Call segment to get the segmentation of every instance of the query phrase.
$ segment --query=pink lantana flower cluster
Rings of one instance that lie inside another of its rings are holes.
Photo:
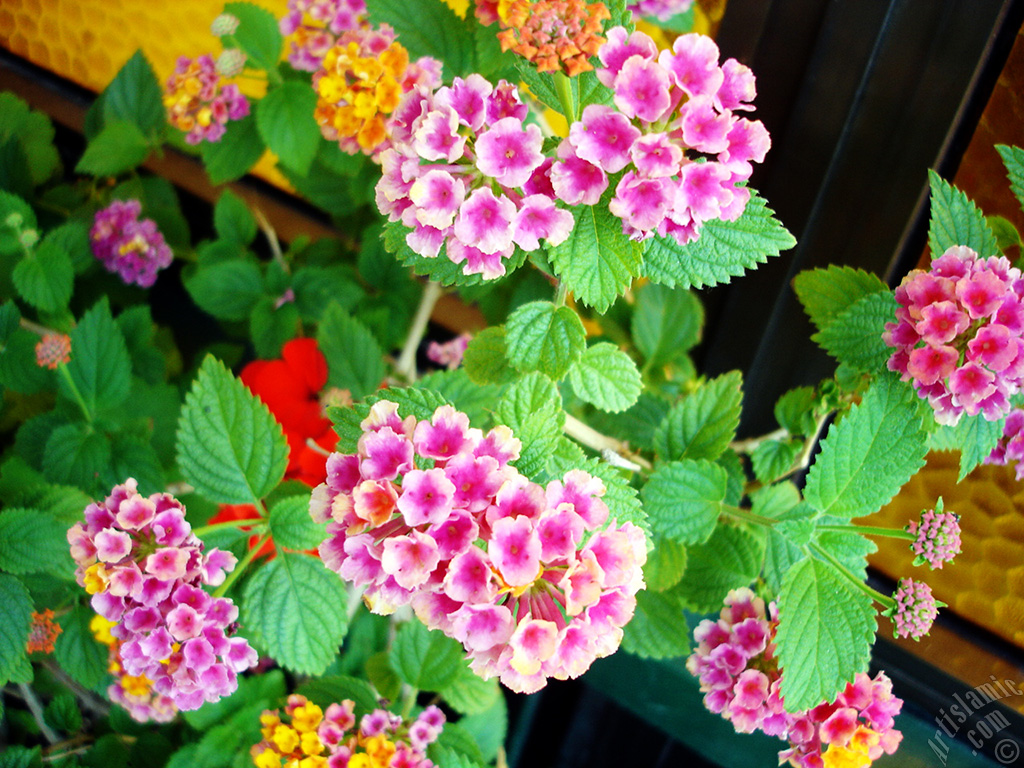
[[[928,399],[940,424],[955,425],[964,412],[971,416],[981,413],[986,420],[997,421],[1010,411],[1010,397],[1020,390],[1024,379],[1024,280],[1019,269],[1012,267],[1005,257],[980,258],[967,246],[953,246],[931,263],[929,271],[912,270],[896,290],[896,322],[886,323],[883,341],[895,349],[888,361],[888,368],[899,373],[904,381],[911,380],[920,397]]]
[[[103,618],[115,623],[110,633],[120,641],[120,654],[125,674],[150,680],[155,691],[172,699],[179,709],[188,711],[232,693],[237,687],[237,674],[257,664],[257,654],[243,637],[230,636],[239,611],[230,599],[212,597],[201,586],[221,584],[237,561],[231,553],[215,549],[205,552],[203,543],[193,535],[182,505],[170,494],[139,495],[135,479],[115,487],[105,501],[91,504],[85,509],[85,523],[76,523],[67,533],[72,556],[77,565],[76,578],[92,597],[91,605]]]
[[[544,171],[550,164],[542,152],[543,137],[537,124],[523,124],[528,112],[514,85],[501,80],[496,87],[475,73],[433,93],[421,88],[407,93],[391,117],[392,149],[381,154],[382,176],[376,187],[376,203],[382,213],[412,229],[406,239],[410,248],[423,257],[434,258],[445,245],[447,258],[463,267],[464,274],[492,279],[505,274],[505,260],[511,256],[516,245],[528,251],[538,249],[541,239],[554,246],[566,240],[573,227],[572,214],[556,206],[554,193]]]
[[[952,561],[961,550],[959,516],[952,512],[945,512],[941,497],[933,510],[926,510],[922,512],[920,521],[910,521],[906,530],[917,538],[911,543],[911,548],[915,555],[914,565],[921,565],[927,562],[932,569],[941,569],[945,563]]]
[[[776,604],[767,604],[747,588],[732,590],[727,596],[719,620],[703,620],[695,630],[696,650],[687,660],[687,669],[699,678],[705,706],[731,722],[738,732],[748,733],[758,730],[788,741],[791,745],[779,754],[781,764],[788,761],[799,768],[821,768],[829,766],[866,765],[881,755],[894,753],[903,735],[894,726],[894,718],[901,710],[902,700],[892,695],[890,680],[881,672],[873,679],[861,672],[833,701],[799,713],[786,713],[781,696],[781,678],[774,643],[778,620]],[[854,756],[860,757],[859,762],[848,762]]]
[[[166,84],[163,100],[169,121],[173,126],[186,133],[185,139],[187,143],[195,145],[205,141],[218,142],[225,133],[227,122],[244,118],[249,114],[250,106],[248,100],[234,83],[225,84],[212,55],[205,54],[193,59],[184,56],[179,57],[175,70]]]
[[[635,0],[627,4],[627,9],[633,14],[634,18],[653,17],[661,21],[666,21],[675,15],[688,11],[693,4],[693,0]]]
[[[558,148],[557,159],[550,170],[550,182],[557,197],[571,205],[595,205],[610,184],[612,174],[620,174],[608,209],[622,220],[624,232],[637,241],[659,234],[685,243],[697,238],[701,224],[710,219],[736,220],[742,213],[751,194],[743,184],[751,176],[754,162],[762,162],[771,142],[763,123],[737,116],[736,112],[752,109],[756,81],[749,68],[731,59],[719,66],[719,51],[712,39],[694,33],[678,37],[670,50],[660,51],[650,36],[618,27],[611,29],[598,54],[602,66],[595,71],[600,81],[614,91],[614,106],[589,104]]]
[[[502,425],[485,434],[470,427],[468,417],[449,406],[438,407],[430,420],[401,419],[395,403],[380,400],[363,421],[357,454],[332,454],[327,463],[328,481],[313,491],[309,509],[315,521],[330,521],[320,552],[323,563],[362,590],[372,611],[385,614],[409,603],[424,624],[462,642],[477,673],[486,678],[497,676],[513,691],[538,691],[550,677],[562,679],[581,675],[595,659],[615,652],[635,607],[635,593],[643,587],[641,568],[647,557],[643,531],[630,523],[609,522],[602,481],[576,469],[543,487],[524,477],[509,463],[519,457],[521,443]]]
[[[992,465],[1006,465],[1016,461],[1015,475],[1017,480],[1024,479],[1024,426],[1024,410],[1018,408],[1011,410],[1005,421],[1003,435],[990,455],[985,459],[984,463]]]
[[[908,578],[901,578],[893,595],[894,605],[882,613],[893,621],[894,637],[910,637],[917,640],[928,634],[938,613],[938,608],[946,605],[935,599],[928,584]]]
[[[368,24],[365,0],[289,0],[286,13],[279,21],[279,28],[289,44],[288,62],[297,70],[314,72],[318,69],[326,53],[332,48],[343,33],[358,29]]]
[[[469,333],[463,333],[446,342],[431,341],[427,349],[427,358],[438,365],[444,366],[450,370],[455,370],[461,364],[465,352],[473,335]]]
[[[148,287],[155,283],[158,271],[170,265],[173,260],[173,255],[153,220],[146,218],[140,219],[141,203],[135,199],[113,201],[110,205],[96,213],[90,233],[90,242],[93,253],[103,264],[108,271],[119,275],[125,283]]]

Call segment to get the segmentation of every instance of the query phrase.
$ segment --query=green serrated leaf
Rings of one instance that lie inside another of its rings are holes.
[[[1010,248],[1022,246],[1022,239],[1015,225],[1008,219],[1002,216],[996,215],[988,215],[985,218],[987,224],[992,231],[996,239],[996,244],[1000,251],[1005,253]]]
[[[962,245],[970,247],[982,258],[1000,254],[994,234],[988,226],[982,213],[967,195],[944,180],[934,171],[930,169],[929,176],[931,211],[929,227],[929,247],[933,258],[938,258],[951,246]]]
[[[203,142],[201,146],[203,162],[212,184],[220,184],[241,178],[262,156],[266,148],[258,130],[255,115],[250,115],[240,120],[228,122],[225,133],[218,142]]]
[[[696,459],[704,458],[713,460],[722,454],[735,435],[739,422],[742,397],[742,377],[738,371],[732,371],[706,383],[673,407],[655,434],[655,449],[663,460],[687,458]]]
[[[727,474],[723,468],[707,460],[687,460],[667,463],[659,466],[643,489],[642,494],[644,506],[655,533],[684,544],[696,544],[706,542],[715,530],[726,494]]]
[[[1024,209],[1024,150],[1018,147],[998,144],[994,147],[999,153],[1006,168],[1011,190]]]
[[[333,304],[325,311],[317,333],[318,346],[327,360],[329,372],[328,386],[349,390],[354,399],[360,399],[375,391],[383,380],[386,374],[382,351],[372,333],[358,320],[347,313],[338,304]]]
[[[488,327],[475,335],[468,345],[463,357],[463,366],[471,381],[479,385],[507,383],[515,378],[515,371],[511,368],[507,355],[506,332],[504,326]]]
[[[607,210],[607,203],[611,193],[607,193],[597,206],[578,206],[573,209],[574,227],[569,237],[558,246],[549,246],[548,251],[554,269],[576,298],[599,313],[605,313],[613,302],[629,288],[634,277],[640,274],[643,257],[640,245],[623,234],[621,221]]]
[[[402,626],[397,635],[390,654],[391,665],[402,681],[416,689],[428,691],[441,691],[456,680],[465,664],[462,647],[459,642],[446,636],[439,631],[432,631],[418,621],[409,621]]]
[[[25,646],[28,639],[31,620],[32,604],[29,594],[19,579],[11,575],[0,573],[0,614],[5,618],[0,624],[0,684],[4,685],[17,676],[23,666],[27,663]]]
[[[677,584],[685,571],[687,550],[685,546],[667,537],[654,537],[654,547],[648,554],[647,560],[643,568],[644,579],[648,590],[661,592],[669,589]]]
[[[111,487],[122,482],[128,477],[134,477],[138,482],[139,492],[144,495],[163,492],[166,485],[162,466],[157,452],[147,439],[132,434],[114,434],[111,439],[111,460],[106,472],[102,476],[102,486]]]
[[[733,589],[750,585],[759,574],[764,557],[764,537],[753,534],[744,528],[724,524],[718,526],[706,543],[688,549],[688,562],[683,577],[675,589],[684,600],[687,606],[696,611],[706,613],[719,611],[728,592]]]
[[[892,375],[884,375],[876,379],[859,405],[855,406],[841,422],[832,426],[808,475],[805,491],[805,499],[820,512],[848,519],[873,513],[882,507],[923,464],[927,448],[927,436],[921,424],[916,395],[911,388]]]
[[[0,768],[42,768],[43,764],[41,747],[37,746],[32,748],[25,747],[17,745],[13,745],[4,749],[4,753],[0,753]]]
[[[527,375],[507,388],[497,407],[497,417],[499,422],[508,426],[522,443],[521,457],[514,463],[523,475],[532,476],[545,468],[561,433],[564,423],[564,414],[559,393],[553,382],[541,373],[534,372]]]
[[[0,569],[15,574],[22,574],[42,572],[67,579],[73,576],[73,566],[67,546],[67,529],[50,515],[37,509],[9,508],[0,513]]]
[[[449,705],[461,714],[470,715],[486,712],[494,706],[497,701],[503,698],[501,689],[496,679],[484,680],[466,666],[462,666],[454,680],[439,692],[442,699]]]
[[[793,436],[811,436],[815,429],[816,423],[813,411],[818,402],[813,387],[797,387],[783,394],[776,403],[774,407],[774,415],[779,425],[785,429]]]
[[[750,455],[753,470],[756,478],[763,483],[769,483],[786,474],[792,469],[795,461],[802,449],[802,443],[791,440],[766,440],[757,447]]]
[[[510,315],[506,324],[506,342],[507,356],[512,365],[523,372],[542,371],[555,380],[561,379],[568,371],[571,365],[580,359],[586,344],[586,332],[578,315],[567,306],[557,307],[549,301],[534,301],[516,308]]]
[[[111,443],[106,434],[97,431],[90,425],[80,422],[75,422],[58,427],[52,432],[46,441],[42,461],[42,467],[47,479],[53,482],[74,485],[91,494],[96,494],[100,489],[100,480],[109,466],[111,458]]]
[[[432,258],[423,257],[412,250],[405,239],[411,230],[405,227],[399,222],[388,222],[384,227],[383,241],[387,251],[393,254],[400,263],[410,268],[417,274],[445,286],[471,286],[483,284],[484,280],[479,274],[465,275],[461,264],[456,264],[447,257],[446,250],[443,244],[438,255]],[[517,248],[516,252],[506,264],[506,274],[521,265],[525,255]]]
[[[294,302],[287,302],[278,307],[276,300],[270,296],[263,296],[254,306],[250,319],[250,333],[257,356],[262,359],[274,359],[281,356],[282,348],[290,339],[295,338],[301,326],[298,308]]]
[[[366,714],[379,707],[378,696],[371,685],[364,680],[344,675],[331,675],[317,678],[312,678],[303,683],[296,691],[324,709],[333,703],[348,699],[354,702],[357,715]]]
[[[307,321],[320,322],[327,307],[333,302],[350,312],[366,294],[355,280],[351,270],[341,265],[325,267],[307,266],[296,270],[292,277],[292,289],[295,295],[295,304],[302,318]]]
[[[68,692],[60,692],[47,705],[44,711],[45,720],[51,727],[69,734],[75,734],[82,726],[82,716],[74,695]]]
[[[309,171],[317,152],[321,138],[319,127],[313,115],[317,104],[317,93],[306,84],[296,81],[288,81],[270,90],[256,107],[256,123],[261,137],[267,147],[277,155],[281,163],[297,174],[304,175]]]
[[[397,403],[399,407],[398,413],[403,417],[411,415],[420,420],[427,420],[431,418],[438,407],[451,404],[441,393],[424,388],[388,388],[377,392],[372,396],[367,398],[367,404],[371,405],[381,400],[387,400]]]
[[[458,725],[469,733],[478,745],[485,761],[489,764],[494,762],[505,743],[508,730],[508,709],[505,698],[501,693],[496,681],[492,679],[491,684],[498,688],[499,694],[489,708],[481,712],[470,714],[459,720]]]
[[[839,362],[845,364],[860,372],[872,373],[883,369],[893,350],[882,339],[886,322],[894,322],[897,303],[893,295],[887,291],[874,293],[860,298],[836,316],[833,322],[811,338]]]
[[[162,99],[163,95],[161,86],[150,64],[141,51],[137,50],[118,72],[111,83],[104,89],[102,103],[104,122],[108,124],[118,121],[125,121],[134,124],[144,136],[161,135],[166,125],[166,113]]]
[[[640,373],[632,359],[613,344],[606,342],[601,342],[586,349],[581,359],[570,368],[569,380],[576,394],[583,400],[605,411],[620,412],[630,407],[637,401],[642,389]]]
[[[96,176],[116,176],[138,167],[150,155],[151,147],[148,140],[134,123],[120,120],[108,122],[94,139],[90,141],[76,167],[76,172],[90,174]]]
[[[779,624],[775,640],[782,673],[782,693],[787,711],[798,712],[832,700],[857,673],[866,671],[876,628],[875,613],[870,597],[856,588],[830,566],[816,559],[808,558],[793,566],[783,581],[779,604]]]
[[[130,379],[131,363],[123,336],[112,316],[105,297],[85,314],[70,334],[72,351],[67,368],[77,393],[62,376],[60,380],[60,394],[74,403],[79,395],[91,414],[103,409],[112,409],[122,404],[129,394],[131,383]]]
[[[941,426],[931,437],[933,447],[940,449],[944,446],[960,451],[960,464],[958,482],[962,481],[967,475],[984,462],[992,452],[1003,435],[1005,420],[987,421],[981,413],[973,417],[964,415],[955,426]]]
[[[699,342],[704,319],[703,308],[698,298],[690,291],[673,289],[654,283],[649,283],[636,292],[636,303],[631,326],[634,343],[644,358],[645,369],[673,363]]]
[[[799,273],[793,280],[793,286],[798,298],[812,322],[820,331],[831,325],[833,320],[859,299],[871,294],[889,291],[888,286],[878,277],[862,270],[846,266],[831,265],[827,268],[810,270]]]
[[[326,536],[324,527],[316,523],[310,518],[308,494],[283,499],[271,508],[269,519],[270,530],[276,546],[299,550],[316,549]]]
[[[252,258],[237,258],[209,264],[200,264],[194,271],[189,270],[184,280],[185,287],[198,306],[218,319],[236,321],[247,319],[263,294],[262,273],[259,264]]]
[[[622,649],[642,658],[663,659],[685,656],[690,653],[689,632],[685,611],[686,601],[674,590],[659,592],[645,590],[637,593],[635,614],[623,630]]]
[[[244,200],[229,190],[223,190],[214,208],[214,225],[219,237],[226,240],[236,242],[243,246],[251,244],[257,233],[257,224],[255,218]]]
[[[192,728],[203,731],[223,722],[238,712],[263,702],[262,707],[269,709],[275,708],[279,700],[285,697],[287,691],[283,672],[277,668],[259,675],[239,677],[237,690],[232,694],[215,702],[208,703],[196,710],[183,712],[182,716]]]
[[[868,556],[878,550],[876,543],[863,535],[854,531],[826,530],[815,528],[814,535],[814,542],[827,551],[834,557],[849,571],[862,580],[867,578]],[[817,525],[835,525],[844,523],[843,519],[830,516],[825,516],[816,520]]]
[[[455,76],[463,77],[473,72],[475,48],[473,25],[464,23],[446,4],[438,2],[408,3],[403,0],[374,0],[368,7],[370,22],[375,25],[386,23],[393,27],[400,41],[408,50],[411,57],[430,56],[444,62],[446,82]]]
[[[19,196],[0,190],[0,254],[8,255],[22,253],[23,248],[19,238],[19,231],[35,229],[37,225],[35,214],[32,208]],[[20,218],[20,223],[17,227],[7,223],[13,214],[15,219]]]
[[[479,385],[472,382],[463,368],[452,371],[436,371],[422,377],[416,382],[416,386],[434,390],[440,394],[460,411],[468,415],[472,424],[482,428],[492,421],[494,404],[504,392],[503,388],[493,384]]]
[[[322,673],[334,659],[347,629],[347,594],[343,583],[338,575],[326,569],[318,559],[297,553],[283,552],[256,571],[245,586],[241,610],[243,627],[254,634],[254,640],[261,646],[282,666],[297,673],[317,675]]]
[[[28,254],[16,265],[12,275],[15,285],[22,297],[32,305],[45,312],[55,312],[66,307],[72,295],[74,274],[72,263],[68,254],[56,240],[46,236],[33,253]]]
[[[185,400],[178,423],[177,438],[177,460],[185,479],[202,495],[212,501],[237,504],[251,503],[264,497],[277,486],[283,477],[287,462],[288,447],[281,428],[267,407],[259,400],[215,358],[208,356],[203,362],[194,385]]]
[[[640,450],[653,450],[655,432],[666,416],[670,408],[668,402],[648,392],[642,392],[635,405],[620,414],[612,414],[596,413],[593,420],[593,426],[601,431],[627,442],[632,448]]]
[[[795,239],[774,216],[774,212],[767,207],[765,200],[754,193],[741,216],[735,221],[710,220],[703,224],[698,239],[683,246],[671,238],[656,236],[648,240],[644,257],[643,274],[655,282],[671,287],[690,287],[697,288],[730,282],[731,278],[739,275],[796,244]]]
[[[49,117],[42,112],[31,110],[26,102],[11,93],[2,93],[0,97],[0,144],[7,143],[19,149],[21,158],[25,164],[19,170],[29,188],[24,194],[31,194],[31,186],[38,186],[53,176],[60,168],[60,158],[53,143],[55,132]],[[21,193],[8,187],[17,194]]]
[[[283,40],[277,20],[271,12],[254,4],[246,2],[232,2],[224,5],[224,12],[233,15],[239,20],[239,24],[233,36],[235,42],[247,56],[247,64],[266,70],[276,69],[283,44]]]

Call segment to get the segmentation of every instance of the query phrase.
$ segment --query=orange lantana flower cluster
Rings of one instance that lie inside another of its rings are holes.
[[[26,645],[26,652],[31,653],[37,652],[46,653],[53,653],[56,639],[62,631],[61,627],[53,621],[54,615],[52,609],[47,609],[42,612],[32,612],[29,636]]]
[[[602,21],[610,19],[610,14],[604,3],[582,0],[511,0],[505,8],[500,2],[498,10],[503,30],[497,34],[503,50],[512,50],[535,64],[539,72],[564,71],[569,77],[592,69],[589,60],[605,42],[602,32]]]

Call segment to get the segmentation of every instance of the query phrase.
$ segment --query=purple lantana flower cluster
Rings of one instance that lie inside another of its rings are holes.
[[[464,274],[480,274],[488,280],[505,274],[505,263],[517,245],[526,250],[538,249],[541,239],[554,246],[566,240],[574,225],[571,213],[555,206],[555,196],[542,170],[549,164],[542,151],[543,138],[539,126],[524,123],[528,110],[514,85],[502,80],[495,86],[475,73],[432,92],[420,87],[407,93],[390,119],[392,149],[381,154],[382,176],[376,187],[376,201],[382,213],[412,229],[406,238],[410,248],[423,257],[436,258],[444,245],[448,259],[463,266]]]
[[[239,611],[230,599],[212,597],[201,586],[221,584],[237,562],[231,553],[216,549],[205,552],[203,543],[193,534],[185,516],[185,508],[170,494],[139,495],[134,478],[115,487],[103,502],[90,504],[85,511],[85,522],[73,525],[67,535],[79,582],[91,596],[92,608],[115,625],[109,632],[120,642],[120,654],[125,674],[147,678],[156,692],[169,697],[180,710],[191,710],[231,694],[237,687],[237,674],[257,664],[257,654],[243,637],[230,636]]]
[[[614,105],[589,104],[559,147],[549,175],[556,197],[571,205],[595,205],[612,182],[611,176],[620,174],[608,209],[623,222],[623,229],[632,239],[642,240],[658,234],[686,243],[698,237],[701,224],[710,219],[736,220],[743,211],[751,195],[744,185],[752,173],[752,162],[762,162],[771,142],[763,123],[737,116],[736,112],[752,109],[756,81],[749,68],[731,59],[719,65],[719,51],[712,39],[694,33],[678,37],[670,50],[660,51],[649,36],[617,27],[610,30],[598,56],[603,66],[596,70],[597,78],[614,92]]]
[[[927,562],[931,569],[941,569],[945,563],[952,561],[961,550],[959,515],[944,511],[941,497],[934,508],[922,512],[920,521],[911,521],[907,527],[907,531],[916,537],[910,546],[915,555],[914,565],[921,565]]]
[[[550,676],[561,679],[580,676],[596,658],[615,652],[634,610],[636,592],[643,587],[641,568],[647,557],[643,531],[630,523],[609,522],[602,481],[578,469],[543,487],[524,477],[509,463],[519,457],[520,442],[507,427],[498,426],[486,434],[469,426],[468,417],[450,406],[438,407],[430,420],[402,419],[394,402],[378,401],[364,421],[356,454],[332,454],[327,463],[327,481],[313,491],[309,511],[316,522],[330,521],[319,551],[324,564],[361,589],[372,611],[386,615],[402,605],[411,605],[422,622],[462,642],[474,670],[484,678],[497,677],[512,690],[531,693],[543,687]]]
[[[939,607],[946,605],[936,600],[928,584],[908,578],[901,578],[893,595],[894,606],[882,613],[893,621],[894,637],[910,637],[917,640],[928,634],[934,621],[937,617]]]
[[[896,322],[886,323],[883,341],[895,349],[888,362],[889,369],[898,372],[904,381],[911,380],[920,397],[928,399],[940,424],[956,425],[964,412],[971,416],[981,413],[986,420],[997,421],[1010,411],[1010,398],[1024,385],[1024,280],[1021,272],[1004,257],[979,258],[976,252],[965,246],[953,246],[931,263],[929,270],[912,270],[896,290]]]
[[[781,694],[782,676],[775,650],[775,635],[778,624],[778,612],[774,602],[767,604],[746,587],[729,591],[718,620],[704,619],[694,631],[697,648],[687,661],[687,669],[699,679],[705,707],[730,721],[738,732],[749,733],[758,730],[789,742],[789,747],[779,753],[779,765],[789,762],[801,768],[820,768],[824,765],[867,765],[882,754],[893,754],[902,738],[902,733],[894,728],[894,719],[902,707],[902,700],[893,696],[891,682],[882,671],[873,679],[859,672],[833,702],[825,702],[811,709],[794,713],[785,711]]]
[[[173,255],[154,221],[148,218],[140,219],[141,203],[135,199],[113,201],[110,205],[96,213],[90,235],[92,251],[108,271],[119,275],[125,283],[148,287],[155,283],[158,271],[170,265],[173,260]]]
[[[279,27],[282,34],[288,38],[289,48],[288,61],[295,69],[312,72],[318,71],[325,55],[337,43],[338,37],[344,33],[368,26],[367,10],[365,0],[289,0],[286,13],[279,21]]]

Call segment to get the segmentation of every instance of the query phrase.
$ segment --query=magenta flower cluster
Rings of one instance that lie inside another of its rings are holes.
[[[330,521],[320,554],[324,564],[361,589],[373,611],[385,614],[409,603],[424,624],[462,642],[477,673],[486,678],[498,676],[505,685],[519,693],[540,690],[550,676],[561,679],[580,676],[595,659],[614,652],[622,639],[622,626],[633,616],[636,592],[643,587],[641,568],[647,557],[643,532],[631,523],[609,524],[603,482],[578,469],[543,487],[520,475],[509,462],[518,459],[521,443],[502,425],[485,434],[470,427],[468,417],[449,406],[438,407],[430,420],[400,419],[395,402],[379,401],[364,421],[356,455],[332,454],[327,463],[327,482],[313,491],[310,508],[314,521]]]
[[[158,271],[172,264],[173,256],[155,222],[149,218],[139,219],[142,204],[135,199],[113,201],[110,205],[96,213],[90,233],[90,241],[93,253],[103,264],[108,271],[119,275],[125,283],[148,287],[155,283]]]
[[[469,333],[463,333],[443,343],[431,341],[426,351],[427,358],[431,361],[450,370],[454,370],[460,366],[465,352],[473,335]]]
[[[901,578],[893,595],[894,605],[882,613],[892,620],[894,628],[894,637],[910,637],[917,640],[928,634],[940,608],[945,604],[935,600],[930,587],[926,583],[906,578]]]
[[[204,141],[217,142],[224,136],[227,122],[247,117],[251,108],[248,101],[236,84],[223,84],[221,74],[213,57],[207,53],[194,59],[184,56],[179,57],[174,71],[166,83],[163,99],[169,122],[184,133],[186,142],[195,145]]]
[[[598,54],[602,66],[596,70],[597,78],[614,91],[614,106],[589,104],[557,150],[557,160],[550,170],[550,181],[557,197],[570,205],[596,205],[609,185],[611,175],[621,173],[608,209],[623,222],[624,233],[639,241],[657,234],[685,243],[697,238],[701,224],[710,219],[736,220],[743,211],[751,193],[742,185],[751,176],[754,162],[762,162],[771,142],[763,123],[737,116],[736,112],[752,109],[756,81],[749,68],[731,59],[719,66],[719,51],[712,39],[694,33],[677,37],[671,50],[659,52],[653,40],[639,31],[628,35],[623,27],[612,28]]]
[[[191,710],[232,693],[237,687],[237,674],[257,664],[257,655],[244,638],[230,635],[239,611],[230,599],[212,597],[201,586],[221,584],[236,562],[232,554],[216,549],[204,553],[204,544],[192,534],[183,506],[170,494],[139,495],[134,478],[116,486],[103,502],[90,504],[85,511],[85,522],[73,525],[67,535],[79,583],[92,595],[91,604],[100,615],[115,624],[110,633],[120,641],[121,662],[127,675],[147,677],[156,692],[171,698],[180,710]]]
[[[288,61],[296,70],[317,72],[325,55],[337,42],[339,36],[346,32],[357,30],[367,25],[367,10],[365,0],[289,0],[286,13],[279,21],[280,32],[289,39]]]
[[[899,373],[904,381],[911,380],[920,397],[928,399],[940,424],[956,425],[963,413],[973,416],[980,413],[989,421],[1000,420],[1010,409],[1010,397],[1020,390],[1024,377],[1024,279],[1005,257],[980,258],[967,246],[953,246],[932,262],[929,270],[912,270],[896,290],[896,322],[886,323],[883,341],[895,349],[888,362],[889,369]]]
[[[573,227],[573,215],[555,205],[555,196],[545,172],[550,164],[542,152],[543,137],[537,124],[523,124],[528,112],[514,85],[501,80],[496,87],[475,73],[432,92],[420,88],[407,92],[390,119],[392,149],[381,154],[382,176],[376,187],[376,203],[382,213],[412,229],[406,238],[410,248],[423,257],[436,258],[444,244],[448,259],[463,266],[463,272],[491,279],[505,274],[505,263],[517,245],[526,250],[537,250],[541,239],[554,246],[566,240]]]
[[[907,527],[907,531],[916,537],[910,546],[915,555],[914,565],[921,565],[927,562],[932,569],[941,569],[945,563],[952,561],[961,550],[959,516],[951,512],[944,512],[941,497],[935,509],[923,511],[920,521],[911,521]]]
[[[1016,462],[1015,474],[1018,481],[1024,479],[1024,450],[1024,410],[1018,408],[1010,411],[1005,421],[1003,434],[994,450],[985,460],[984,464],[997,465],[1006,465],[1012,462]]]
[[[871,760],[883,753],[893,754],[903,735],[894,728],[894,718],[902,706],[902,700],[892,696],[890,680],[881,672],[873,679],[861,672],[833,701],[799,713],[786,712],[780,695],[781,679],[774,643],[778,619],[775,603],[766,604],[748,588],[730,590],[718,620],[703,620],[694,631],[697,648],[687,661],[687,670],[699,678],[706,708],[730,721],[738,732],[749,733],[758,730],[790,742],[789,748],[780,752],[780,765],[787,760],[802,768],[822,768],[822,752],[830,749],[858,751]]]

